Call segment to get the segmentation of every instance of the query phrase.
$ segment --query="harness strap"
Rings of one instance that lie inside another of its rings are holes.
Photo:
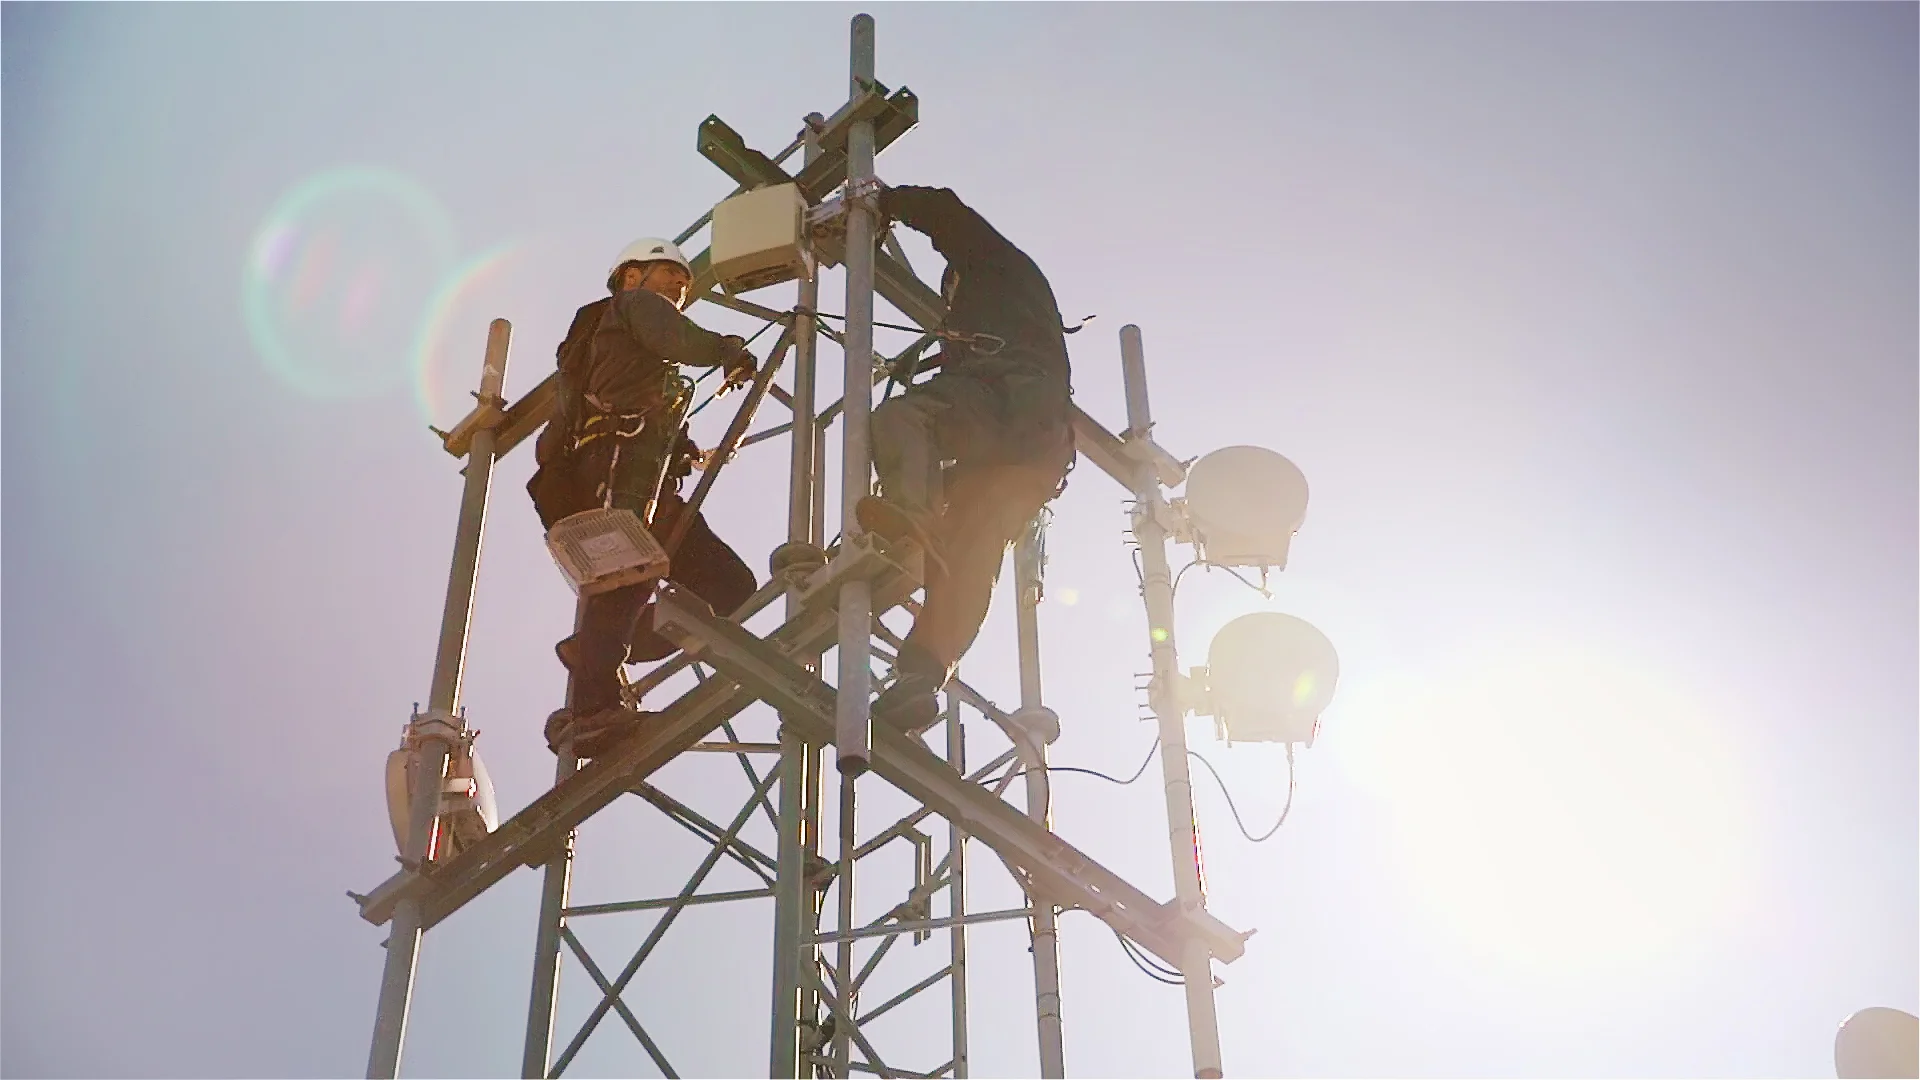
[[[644,412],[628,413],[594,413],[585,418],[570,447],[570,451],[576,451],[596,439],[603,437],[619,439],[628,439],[636,437],[644,431],[649,414]]]

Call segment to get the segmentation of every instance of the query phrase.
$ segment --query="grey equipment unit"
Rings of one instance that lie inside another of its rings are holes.
[[[546,543],[553,558],[576,595],[585,597],[655,580],[665,576],[670,565],[667,554],[632,510],[610,507],[582,511],[557,521],[547,534]]]

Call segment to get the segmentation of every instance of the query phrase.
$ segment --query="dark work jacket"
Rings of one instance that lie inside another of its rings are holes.
[[[590,412],[643,413],[662,404],[664,381],[674,366],[715,367],[731,359],[719,335],[703,329],[681,314],[670,301],[652,292],[634,288],[588,304],[579,309],[557,353],[559,383],[554,412],[536,445],[536,459],[543,467],[569,451],[576,427]]]
[[[1070,390],[1070,369],[1060,314],[1051,287],[1037,265],[948,189],[906,186],[886,190],[882,210],[891,218],[928,236],[947,263],[956,283],[943,328],[963,334],[989,334],[1006,342],[1003,348],[991,355],[963,342],[943,342],[940,363],[947,373],[971,375],[1004,384],[1016,413],[1016,426],[1066,424]]]
[[[580,424],[592,413],[632,414],[649,412],[665,403],[664,382],[674,366],[718,367],[731,358],[720,336],[693,324],[665,298],[636,288],[588,304],[579,309],[557,353],[558,369],[555,402],[551,416],[535,443],[537,470],[526,486],[545,524],[594,504],[593,486],[600,477],[576,474],[602,471],[598,457],[587,452],[592,461],[573,462],[573,442]],[[688,460],[696,451],[683,426],[675,460],[669,463],[666,486],[671,491],[688,472]]]

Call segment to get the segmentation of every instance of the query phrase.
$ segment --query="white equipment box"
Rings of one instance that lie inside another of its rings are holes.
[[[745,292],[798,278],[806,274],[805,239],[806,200],[794,183],[765,187],[728,198],[713,209],[711,229],[711,266],[717,282],[730,293]]]

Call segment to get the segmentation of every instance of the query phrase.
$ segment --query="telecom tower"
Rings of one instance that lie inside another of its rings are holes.
[[[693,905],[774,900],[769,1076],[968,1076],[967,926],[1019,918],[1030,926],[1041,1075],[1063,1077],[1056,916],[1076,908],[1105,921],[1137,957],[1183,979],[1196,1077],[1222,1076],[1211,964],[1240,958],[1246,937],[1207,913],[1198,862],[1183,718],[1209,712],[1230,740],[1310,744],[1337,672],[1331,649],[1312,627],[1283,615],[1249,616],[1217,637],[1208,668],[1182,674],[1176,663],[1168,540],[1193,543],[1209,565],[1281,567],[1307,501],[1304,479],[1278,454],[1243,446],[1220,451],[1190,468],[1154,443],[1139,329],[1121,330],[1128,427],[1117,437],[1075,407],[1073,423],[1079,453],[1130,491],[1153,658],[1148,697],[1158,724],[1176,896],[1161,902],[1108,871],[1050,830],[1047,749],[1060,725],[1043,701],[1037,625],[1044,515],[1027,529],[1014,554],[1021,702],[1006,711],[957,678],[945,692],[944,753],[869,722],[873,656],[889,661],[899,639],[880,617],[914,603],[922,556],[908,545],[889,547],[858,529],[851,507],[871,489],[870,392],[816,407],[817,339],[841,346],[845,387],[876,387],[899,356],[875,364],[873,302],[876,292],[924,331],[939,328],[943,306],[890,237],[876,237],[874,156],[917,123],[917,99],[874,80],[874,20],[852,19],[850,99],[827,118],[812,113],[791,146],[769,159],[714,116],[699,125],[697,149],[738,184],[734,194],[683,232],[682,244],[711,221],[715,243],[695,258],[693,295],[782,327],[681,518],[690,519],[732,453],[784,434],[791,444],[787,542],[772,554],[772,579],[729,620],[669,584],[658,592],[656,628],[685,648],[631,686],[638,693],[693,680],[651,726],[586,766],[561,756],[553,789],[500,823],[459,700],[473,589],[493,465],[547,421],[556,388],[551,377],[511,406],[502,397],[510,327],[491,324],[476,408],[442,440],[467,465],[429,706],[415,714],[387,772],[402,869],[367,895],[352,894],[367,921],[390,926],[368,1076],[397,1076],[421,936],[521,865],[545,874],[521,1076],[560,1076],[598,1025],[615,1012],[664,1076],[676,1074],[659,1041],[621,997],[675,920]],[[676,896],[571,906],[576,827],[631,793],[698,837],[708,853]],[[750,793],[743,803],[711,817],[653,784],[655,773],[683,754],[734,755]],[[945,984],[952,1038],[922,1062],[883,1059],[872,1032],[884,1014]],[[575,922],[657,911],[647,939],[617,972],[601,967],[573,930]],[[1026,903],[1010,910],[967,910],[968,841],[987,846],[1020,884]],[[900,938],[946,939],[945,964],[871,1007],[884,960]],[[555,1053],[555,1010],[563,952],[573,953],[601,1000]],[[825,435],[837,414],[842,440],[838,543],[825,543]],[[963,715],[985,717],[1012,747],[981,765],[966,761]],[[821,269],[846,267],[844,331],[821,324],[817,307]],[[884,828],[859,834],[854,800],[875,790],[912,808]],[[778,312],[734,295],[784,280],[798,281],[795,307]],[[749,741],[735,724],[757,702],[778,714],[770,741]],[[701,888],[723,862],[755,876],[756,888]],[[790,420],[750,435],[747,429],[768,397],[788,408]],[[785,621],[761,637],[741,625],[780,601]],[[860,922],[855,898],[876,893],[897,903]],[[905,850],[912,870],[890,880],[877,854]],[[837,787],[836,844],[823,844],[829,789]],[[926,331],[900,357],[915,357],[936,338]],[[747,838],[764,821],[773,852]],[[1024,808],[1002,797],[1021,778]],[[791,356],[790,389],[773,384]]]

